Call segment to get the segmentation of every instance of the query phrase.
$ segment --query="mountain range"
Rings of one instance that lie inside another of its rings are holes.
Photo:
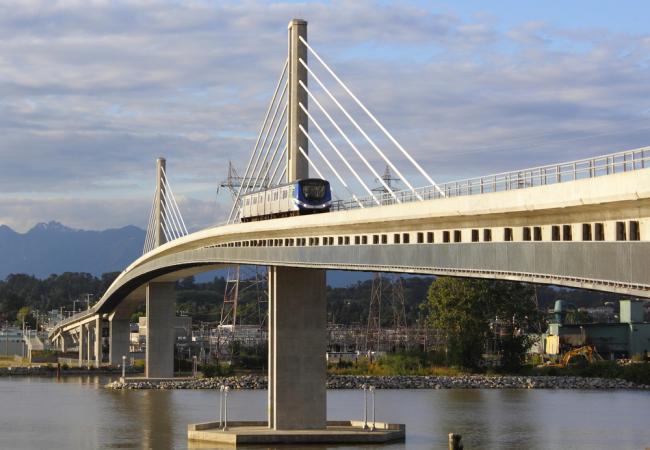
[[[127,226],[117,229],[109,229],[101,231],[80,230],[67,227],[57,222],[52,221],[48,223],[40,223],[25,233],[19,233],[4,225],[0,225],[0,279],[5,279],[9,273],[26,273],[43,279],[51,274],[59,274],[65,272],[87,272],[97,276],[105,272],[120,271],[142,254],[142,249],[146,232],[136,226]]]
[[[25,233],[19,233],[5,225],[0,225],[0,281],[13,273],[23,273],[46,279],[50,274],[60,274],[64,272],[86,272],[96,276],[107,272],[120,271],[141,255],[146,232],[138,227],[130,225],[121,228],[98,231],[81,230],[70,228],[58,222],[52,221],[46,223],[40,223]],[[329,285],[335,287],[345,286],[370,278],[371,274],[360,272],[328,271],[327,280]],[[197,281],[211,280],[216,274],[197,275]]]

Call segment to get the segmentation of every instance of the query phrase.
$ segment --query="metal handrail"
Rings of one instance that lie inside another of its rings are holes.
[[[630,171],[638,170],[650,167],[650,146],[585,159],[501,173],[449,182],[435,186],[428,186],[415,189],[415,192],[408,190],[394,192],[396,198],[387,193],[376,196],[381,205],[419,201],[417,194],[424,200],[480,194],[527,188],[592,178]],[[349,200],[333,204],[331,209],[335,211],[359,208],[361,203],[364,207],[378,206],[372,197],[364,197],[357,200]]]

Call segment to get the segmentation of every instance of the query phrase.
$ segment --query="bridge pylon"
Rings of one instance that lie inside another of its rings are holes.
[[[307,159],[300,149],[301,147],[308,155],[308,140],[306,134],[301,131],[300,126],[307,132],[308,128],[308,116],[300,105],[307,109],[308,105],[308,95],[301,83],[307,86],[308,80],[308,72],[301,62],[301,60],[307,63],[308,51],[302,40],[307,41],[307,22],[299,19],[294,19],[288,24],[289,34],[288,57],[288,143],[286,181],[289,182],[309,177],[309,164]]]

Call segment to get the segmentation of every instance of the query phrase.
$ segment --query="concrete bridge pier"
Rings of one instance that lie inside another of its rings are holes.
[[[146,347],[146,356],[145,377],[150,378],[172,378],[174,374],[174,324],[176,295],[174,282],[159,282],[157,283],[149,283],[146,288],[146,324],[147,328]]]
[[[102,358],[102,320],[100,316],[96,316],[93,327],[93,342],[94,365],[97,369],[101,366]]]
[[[109,317],[109,364],[116,366],[122,364],[122,356],[128,356],[130,348],[130,324],[129,318],[120,318],[114,314]]]
[[[283,267],[269,267],[269,360],[268,377],[269,381],[268,406],[269,428],[276,430],[302,430],[317,429],[322,430],[326,428],[326,361],[325,357],[327,337],[326,332],[326,283],[325,270]]]
[[[78,329],[78,365],[80,368],[83,366],[87,356],[87,350],[88,348],[86,342],[85,329],[85,325],[81,324]]]

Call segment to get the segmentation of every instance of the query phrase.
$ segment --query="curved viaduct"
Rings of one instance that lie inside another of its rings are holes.
[[[111,314],[144,298],[143,286],[152,281],[171,281],[228,264],[248,264],[325,269],[379,271],[505,279],[592,289],[643,297],[650,296],[650,220],[650,178],[646,169],[607,176],[526,189],[443,199],[256,222],[227,225],[206,229],[167,243],[142,256],[123,271],[95,306],[59,324],[52,335],[97,315]],[[616,240],[616,223],[628,226],[631,221],[639,224],[639,240]],[[603,224],[603,241],[585,240],[581,234],[585,225]],[[553,228],[571,229],[571,240],[554,240]],[[540,240],[524,240],[524,228],[541,230]],[[491,241],[484,241],[485,230],[490,230]]]

